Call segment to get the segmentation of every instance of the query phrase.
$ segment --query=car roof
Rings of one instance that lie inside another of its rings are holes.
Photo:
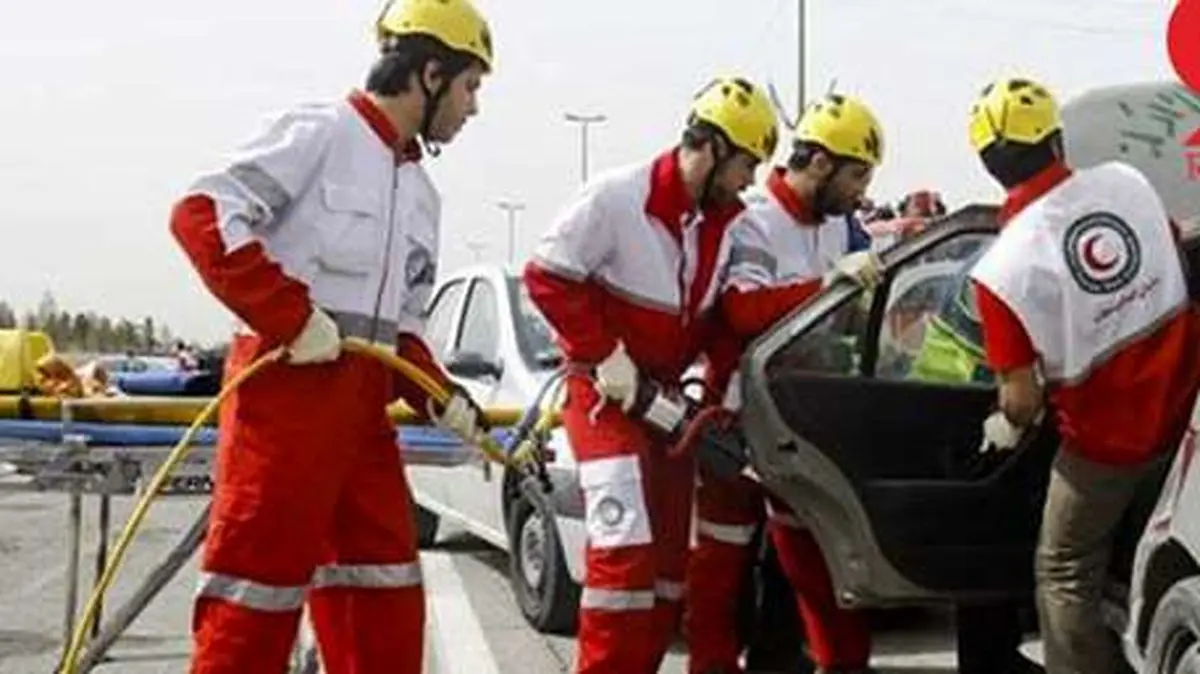
[[[484,277],[501,284],[506,283],[507,279],[517,277],[517,273],[507,265],[495,264],[473,264],[457,268],[443,276],[438,285],[440,286],[454,280],[470,278]]]

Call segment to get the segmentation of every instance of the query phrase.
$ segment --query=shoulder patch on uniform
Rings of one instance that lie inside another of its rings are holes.
[[[407,287],[411,289],[423,285],[433,285],[436,275],[436,266],[430,251],[424,246],[414,243],[408,252],[405,262],[405,282]]]
[[[1076,283],[1088,294],[1111,294],[1131,283],[1139,271],[1142,262],[1141,245],[1134,230],[1123,220],[1111,212],[1095,212],[1078,219],[1067,228],[1063,240],[1064,256],[1069,270]]]

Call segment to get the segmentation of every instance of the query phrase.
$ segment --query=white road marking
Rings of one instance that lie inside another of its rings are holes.
[[[420,553],[428,608],[426,633],[432,642],[428,649],[437,669],[427,668],[431,674],[499,674],[498,666],[485,637],[484,631],[472,607],[462,580],[449,553],[430,551]]]

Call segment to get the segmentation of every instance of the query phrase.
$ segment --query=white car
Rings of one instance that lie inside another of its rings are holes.
[[[523,487],[520,473],[482,461],[476,450],[455,448],[436,466],[408,466],[407,473],[418,509],[418,535],[421,546],[433,545],[440,520],[452,520],[491,544],[510,551],[510,573],[520,608],[531,626],[543,632],[568,633],[574,630],[583,575],[585,537],[583,495],[578,485],[574,457],[560,428],[549,443],[555,455],[546,470],[554,487],[550,495]],[[561,355],[552,340],[550,328],[528,298],[519,277],[498,266],[477,266],[459,271],[442,279],[431,300],[425,337],[438,360],[445,364],[449,373],[484,407],[525,408],[534,403],[561,363]]]
[[[1129,590],[1129,608],[1123,639],[1126,658],[1137,672],[1172,674],[1200,671],[1200,523],[1200,480],[1194,467],[1197,433],[1200,429],[1200,404],[1193,411],[1190,424],[1166,481],[1157,506],[1146,527],[1137,549]]]

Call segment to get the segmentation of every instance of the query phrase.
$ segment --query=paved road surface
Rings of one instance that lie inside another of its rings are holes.
[[[507,581],[506,555],[465,534],[447,531],[436,548],[423,556],[430,607],[428,674],[547,674],[570,671],[575,655],[575,639],[536,634],[525,625],[514,603]],[[53,671],[61,650],[66,544],[67,500],[62,494],[0,494],[0,647],[0,672],[7,674],[46,674]],[[195,580],[194,563],[182,572],[113,649],[113,661],[94,670],[103,674],[160,674],[186,672],[190,599]],[[877,633],[876,665],[885,673],[930,674],[954,671],[952,630],[947,616],[936,613],[906,613],[903,627],[890,626]],[[126,597],[140,579],[171,548],[202,507],[202,501],[191,498],[168,498],[156,503],[110,598],[110,606]],[[96,501],[85,500],[84,589],[90,584],[96,535]],[[672,674],[685,671],[682,650],[678,645],[661,671]],[[120,498],[114,501],[113,520],[118,528],[128,514],[132,499]]]

